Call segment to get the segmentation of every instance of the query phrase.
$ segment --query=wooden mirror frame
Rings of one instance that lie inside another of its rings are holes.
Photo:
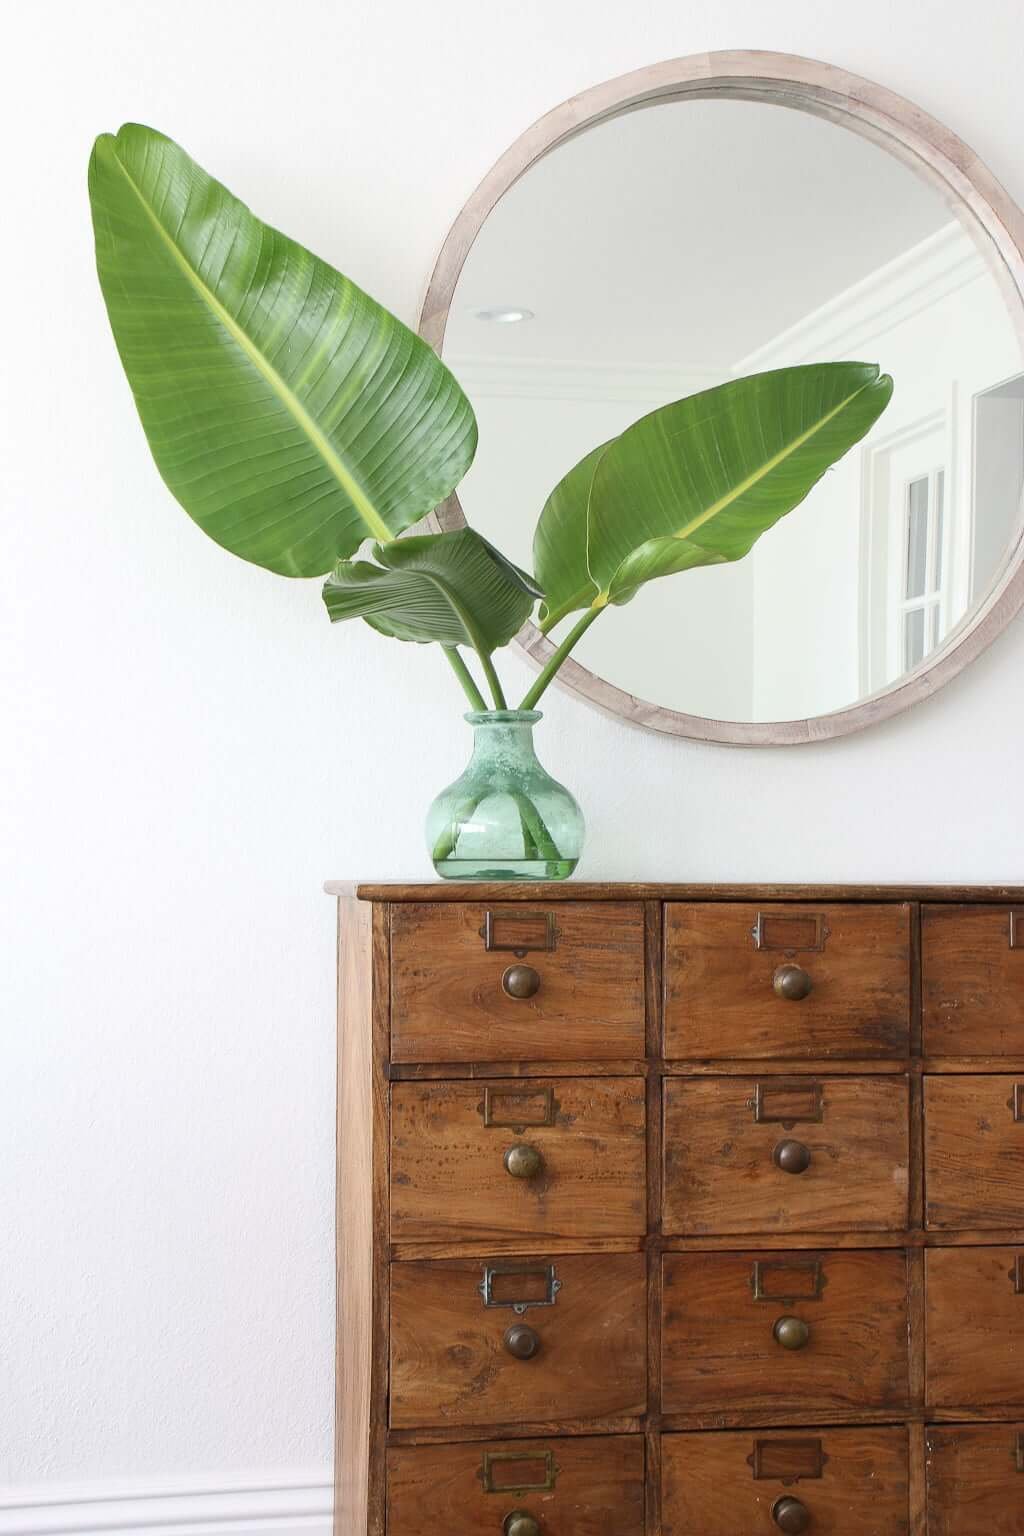
[[[476,189],[451,228],[431,277],[419,324],[420,333],[439,353],[461,270],[476,236],[499,199],[534,163],[572,136],[604,119],[659,101],[717,97],[779,103],[837,123],[884,147],[936,188],[978,243],[1002,289],[1018,332],[1024,340],[1024,215],[978,157],[955,134],[908,101],[873,83],[819,61],[770,52],[722,51],[670,60],[625,74],[574,96],[539,119],[506,151]],[[753,722],[715,720],[662,707],[621,690],[570,658],[559,671],[556,682],[604,711],[657,732],[726,744],[760,745],[796,744],[844,736],[905,710],[952,679],[988,646],[1024,604],[1024,524],[990,589],[932,656],[898,682],[836,712],[800,720]],[[534,663],[543,666],[556,647],[531,621],[512,642]],[[435,531],[465,526],[465,516],[454,494],[428,520]]]

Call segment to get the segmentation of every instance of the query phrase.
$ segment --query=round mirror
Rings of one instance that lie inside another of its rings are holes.
[[[818,739],[856,729],[925,697],[987,645],[1024,599],[1020,554],[1024,476],[1024,314],[1019,212],[971,153],[947,131],[889,92],[820,64],[773,55],[722,54],[666,63],[596,88],[544,117],[500,161],[457,220],[436,267],[421,326],[466,389],[479,419],[479,450],[459,494],[437,517],[443,527],[467,520],[517,562],[532,568],[531,537],[546,496],[576,461],[653,408],[743,375],[809,362],[852,359],[879,364],[896,382],[892,402],[872,430],[745,559],[656,581],[587,630],[563,679],[594,703],[658,730],[722,741],[765,743]],[[539,661],[552,646],[532,625],[518,642]]]

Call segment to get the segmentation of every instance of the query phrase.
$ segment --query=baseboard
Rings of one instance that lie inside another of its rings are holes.
[[[306,1479],[156,1479],[85,1484],[58,1484],[0,1490],[0,1536],[260,1536],[331,1536],[333,1486],[313,1473]]]

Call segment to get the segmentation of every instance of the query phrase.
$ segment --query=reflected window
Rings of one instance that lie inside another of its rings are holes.
[[[941,632],[944,500],[945,471],[940,467],[905,482],[903,489],[903,529],[902,533],[903,567],[902,597],[896,612],[899,642],[901,672],[915,668],[938,644]]]

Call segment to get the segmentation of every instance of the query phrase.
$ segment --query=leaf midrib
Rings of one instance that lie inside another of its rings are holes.
[[[858,396],[878,383],[882,375],[877,372],[875,378],[867,381],[842,399],[804,431],[788,442],[775,454],[677,532],[666,535],[654,535],[651,540],[645,540],[620,561],[607,586],[603,590],[595,579],[594,584],[598,589],[598,596],[604,603],[608,601],[618,573],[622,566],[639,548],[659,537],[682,541],[738,499],[818,433],[838,414],[849,406]],[[592,483],[588,506],[588,533],[589,529],[589,502],[594,494]],[[590,606],[597,606],[597,599]]]
[[[879,382],[877,377],[862,385],[841,400],[830,410],[753,472],[729,492],[678,532],[671,535],[674,539],[683,540],[742,495],[801,447],[868,388]]]
[[[375,508],[358,481],[347,468],[317,424],[280,374],[254,344],[183,255],[160,221],[115,149],[112,158],[157,234],[190,284],[233,338],[254,366],[278,396],[297,424],[309,439],[361,517],[370,535],[380,542],[393,542],[394,535]]]

